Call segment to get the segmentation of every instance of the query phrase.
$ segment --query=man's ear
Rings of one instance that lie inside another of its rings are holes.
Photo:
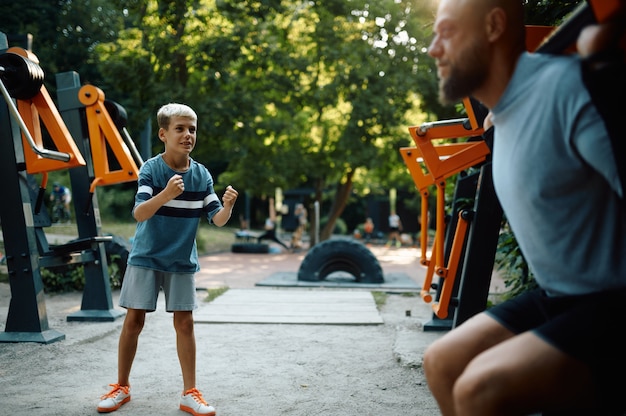
[[[507,17],[505,12],[501,7],[496,7],[488,12],[485,17],[485,30],[487,38],[491,43],[499,38],[500,38],[505,31],[507,21]]]

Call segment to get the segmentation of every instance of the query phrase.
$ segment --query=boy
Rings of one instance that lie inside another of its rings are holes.
[[[109,393],[103,396],[97,410],[103,413],[115,411],[123,404],[130,401],[130,372],[137,347],[137,342],[145,321],[145,313],[155,311],[159,290],[163,289],[166,300],[166,310],[173,313],[177,350],[182,372],[184,388],[180,401],[180,409],[194,415],[215,415],[215,409],[205,401],[195,385],[196,351],[192,311],[196,306],[194,273],[199,270],[195,240],[197,228],[201,217],[206,216],[209,221],[220,227],[225,225],[229,219],[238,194],[231,186],[227,187],[221,203],[214,191],[212,177],[206,168],[192,159],[190,154],[196,143],[197,115],[189,106],[174,103],[165,105],[158,110],[159,139],[164,143],[164,152],[146,161],[140,170],[133,214],[138,223],[133,246],[130,253],[119,302],[127,311],[119,341],[118,354],[118,379]]]

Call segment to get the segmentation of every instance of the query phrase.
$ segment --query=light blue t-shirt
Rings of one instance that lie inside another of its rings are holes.
[[[615,288],[626,288],[626,211],[622,205],[622,191],[608,133],[582,81],[580,62],[576,57],[524,53],[520,58],[512,79],[500,100],[492,110],[495,129],[493,160],[494,185],[504,211],[524,255],[540,286],[550,295],[568,295],[583,294]]]
[[[134,207],[156,195],[164,189],[172,176],[178,174],[182,176],[185,189],[183,193],[160,208],[153,217],[137,224],[135,237],[129,256],[128,264],[139,267],[174,273],[192,273],[199,270],[199,265],[195,240],[200,218],[204,216],[211,222],[213,215],[221,209],[222,205],[214,191],[212,177],[205,167],[191,159],[189,169],[184,172],[176,172],[164,162],[160,154],[144,162],[140,169]]]

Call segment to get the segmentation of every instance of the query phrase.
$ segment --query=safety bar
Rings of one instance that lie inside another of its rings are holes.
[[[469,122],[469,118],[461,118],[459,119],[455,119],[443,120],[431,122],[426,122],[421,125],[416,129],[416,133],[420,136],[424,136],[431,129],[437,127],[444,127],[461,125],[465,125]]]

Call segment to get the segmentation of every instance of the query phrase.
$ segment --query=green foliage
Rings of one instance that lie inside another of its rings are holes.
[[[134,199],[136,191],[136,184],[132,183],[130,187],[128,184],[116,185],[98,188],[97,191],[97,199],[101,215],[104,219],[123,220],[133,221],[131,211],[134,204]]]
[[[344,235],[348,234],[348,228],[344,220],[340,218],[338,218],[334,224],[334,228],[332,234],[339,235]],[[328,217],[323,217],[321,218],[320,219],[320,225],[322,228],[325,227],[328,222]]]
[[[76,291],[82,291],[85,286],[85,281],[84,266],[80,264],[70,264],[72,265],[50,268],[40,268],[40,271],[45,293],[60,293]],[[110,279],[111,289],[120,289],[123,277],[119,265],[115,260],[120,258],[113,254],[112,260],[108,266],[108,271]]]
[[[526,0],[526,14],[525,21],[531,25],[554,25],[558,24],[581,3],[581,0]]]
[[[76,291],[81,291],[84,287],[85,283],[84,272],[84,267],[81,265],[72,265],[67,267],[50,269],[44,268],[40,268],[41,277],[44,285],[44,292],[49,293],[67,292]]]
[[[495,259],[495,265],[502,274],[505,284],[508,289],[505,297],[513,297],[527,290],[537,287],[537,285],[522,254],[518,244],[509,226],[506,222],[500,232],[498,246]]]
[[[110,279],[111,289],[120,289],[122,285],[124,269],[120,267],[121,256],[116,254],[112,254],[108,263],[108,271]]]

